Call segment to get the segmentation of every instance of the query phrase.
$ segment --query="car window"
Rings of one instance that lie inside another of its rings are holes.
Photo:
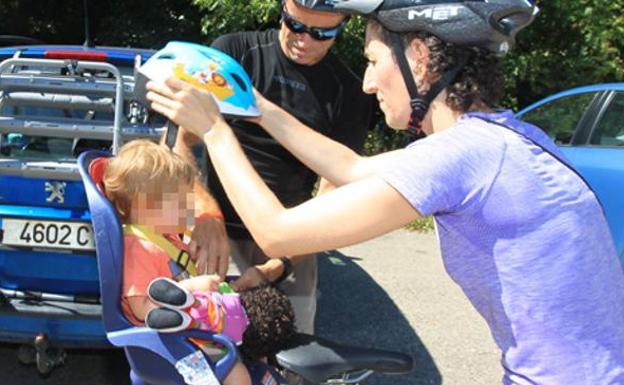
[[[570,144],[578,124],[597,93],[582,93],[559,98],[538,107],[522,115],[522,120],[532,123],[547,132],[550,137],[554,139],[557,144],[562,145]]]
[[[624,92],[616,92],[609,105],[601,118],[592,135],[590,142],[591,144],[603,146],[624,146]]]

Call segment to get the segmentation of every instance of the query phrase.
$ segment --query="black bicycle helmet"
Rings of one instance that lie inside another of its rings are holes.
[[[404,54],[405,46],[398,33],[413,32],[428,32],[449,43],[464,46],[472,46],[481,47],[500,55],[506,54],[514,43],[516,34],[531,23],[539,10],[531,0],[355,0],[294,0],[299,4],[305,7],[319,10],[346,13],[360,14],[374,19],[391,32],[391,42],[411,98],[412,116],[410,127],[418,128],[427,111],[432,100],[453,81],[465,63],[459,63],[442,76],[438,82],[434,84],[426,95],[419,94],[406,58]]]
[[[531,23],[538,9],[530,0],[483,0],[477,1],[445,0],[294,0],[304,7],[328,11],[361,14],[376,19],[387,29],[394,32],[424,31],[435,35],[443,40],[454,44],[484,47],[496,53],[505,53],[511,46],[517,33]]]

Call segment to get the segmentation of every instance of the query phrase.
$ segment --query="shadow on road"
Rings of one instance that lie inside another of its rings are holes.
[[[400,310],[382,287],[377,284],[373,278],[356,263],[357,257],[335,252],[319,254],[319,283],[321,294],[319,298],[316,329],[318,335],[335,341],[353,345],[400,351],[412,355],[415,359],[415,368],[410,374],[399,376],[388,376],[376,374],[363,381],[362,385],[387,385],[391,384],[412,385],[441,385],[442,381],[440,373],[427,349]],[[1,384],[22,385],[49,385],[84,384],[103,385],[108,384],[129,385],[128,366],[122,351],[118,350],[95,351],[91,350],[69,350],[66,364],[55,369],[49,378],[45,379],[39,376],[34,366],[25,366],[18,363],[16,345],[0,344],[0,369],[2,373]]]
[[[23,385],[61,385],[104,384],[129,385],[129,368],[123,351],[117,349],[103,350],[92,350],[84,349],[67,351],[68,355],[65,364],[58,367],[46,378],[39,375],[34,365],[23,365],[18,362],[17,355],[17,345],[11,344],[0,344],[0,350],[2,377],[1,384]]]
[[[438,385],[442,383],[441,375],[427,349],[400,310],[382,287],[377,284],[370,275],[354,262],[358,257],[344,255],[337,251],[318,254],[319,268],[319,283],[320,295],[317,308],[316,329],[317,335],[346,344],[400,351],[412,355],[415,359],[415,368],[411,373],[399,377],[376,374],[362,383],[368,385],[404,384],[415,385]]]

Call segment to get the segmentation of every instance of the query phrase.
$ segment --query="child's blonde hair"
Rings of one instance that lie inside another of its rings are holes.
[[[121,221],[125,223],[129,219],[131,211],[131,202],[139,192],[146,193],[152,199],[159,199],[153,197],[161,197],[166,187],[183,185],[192,186],[194,181],[194,170],[186,161],[166,147],[144,139],[139,139],[127,143],[120,150],[117,156],[111,158],[107,165],[103,178],[103,182],[106,195],[118,212]]]

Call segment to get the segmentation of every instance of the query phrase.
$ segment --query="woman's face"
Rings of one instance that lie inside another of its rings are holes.
[[[405,129],[408,125],[411,113],[410,97],[399,67],[394,58],[391,47],[385,44],[378,36],[377,32],[369,25],[366,32],[365,55],[368,61],[363,82],[363,89],[365,93],[376,94],[380,107],[384,114],[387,125],[396,129]],[[406,49],[410,66],[414,66],[412,46]],[[416,80],[420,83],[418,77],[415,73]]]

